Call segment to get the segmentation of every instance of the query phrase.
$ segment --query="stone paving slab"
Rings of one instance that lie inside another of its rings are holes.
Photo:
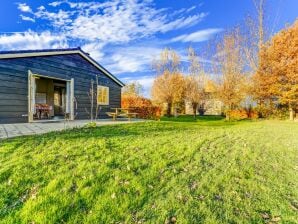
[[[59,131],[67,129],[69,129],[77,127],[82,127],[89,122],[91,121],[88,120],[75,120],[77,121],[72,121],[66,122],[62,121],[56,122],[41,122],[27,123],[5,124],[0,124],[0,139],[4,139],[9,138],[26,135],[30,135],[39,134],[55,131]],[[143,122],[146,120],[138,119],[132,119],[131,121],[125,120],[121,120],[113,121],[109,119],[103,119],[96,121],[96,122],[98,126],[107,125],[121,124],[139,122]]]

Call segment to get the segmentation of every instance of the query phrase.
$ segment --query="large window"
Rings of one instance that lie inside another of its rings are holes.
[[[97,104],[100,105],[109,105],[109,87],[103,86],[98,85],[97,88]]]

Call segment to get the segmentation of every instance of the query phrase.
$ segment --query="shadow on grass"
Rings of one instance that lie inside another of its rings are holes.
[[[161,121],[178,123],[193,124],[201,126],[211,126],[209,127],[215,126],[219,126],[223,127],[225,126],[227,127],[241,124],[249,122],[253,122],[251,120],[231,121],[227,121],[225,118],[225,117],[218,115],[212,115],[196,116],[195,119],[193,115],[181,115],[177,117],[163,117],[162,116]]]
[[[225,118],[222,116],[216,115],[212,115],[196,116],[195,119],[193,115],[181,115],[177,117],[162,117],[161,120],[162,121],[182,122],[204,122],[221,121],[225,121]]]
[[[175,130],[188,130],[191,128],[198,128],[199,126],[210,127],[228,127],[238,125],[249,121],[226,121],[224,117],[212,115],[198,116],[195,118],[191,115],[181,115],[177,117],[162,117],[161,122],[157,121],[136,123],[128,124],[119,124],[102,126],[98,126],[94,128],[76,128],[65,130],[59,131],[55,131],[38,135],[19,136],[14,138],[4,139],[0,142],[0,146],[7,143],[14,143],[14,147],[12,147],[12,150],[20,145],[24,144],[28,141],[36,141],[36,144],[44,144],[49,141],[53,141],[59,139],[69,140],[84,139],[96,138],[125,137],[130,137],[143,136],[152,133],[156,134],[160,133],[164,133]]]
[[[42,133],[37,135],[31,135],[19,136],[11,138],[5,139],[0,143],[0,147],[5,144],[14,144],[15,146],[14,148],[27,142],[32,141],[36,142],[37,145],[52,141],[63,139],[64,140],[75,140],[79,139],[81,140],[93,138],[111,138],[145,136],[149,133],[165,132],[172,131],[176,129],[176,127],[170,124],[165,126],[165,125],[160,126],[161,122],[148,122],[147,124],[145,123],[120,124],[100,126],[89,128],[82,127],[50,132],[46,133]]]

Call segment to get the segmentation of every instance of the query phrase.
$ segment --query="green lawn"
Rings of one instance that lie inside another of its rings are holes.
[[[0,223],[175,223],[208,223],[298,223],[298,123],[283,121],[256,121],[226,122],[217,117],[208,117],[200,118],[195,121],[190,117],[161,119],[165,121],[127,124],[86,129],[80,129],[34,136],[14,138],[0,142]]]

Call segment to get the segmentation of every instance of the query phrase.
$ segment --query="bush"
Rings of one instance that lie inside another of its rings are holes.
[[[244,109],[237,109],[233,110],[230,110],[226,112],[227,117],[231,120],[240,120],[247,119],[248,117],[247,111]]]
[[[258,114],[259,117],[262,118],[267,118],[272,114],[272,110],[274,109],[267,107],[269,106],[262,105],[260,105],[255,108],[255,109]]]
[[[256,112],[258,111],[252,110],[250,112],[249,110],[248,117],[248,118],[253,119],[258,119],[259,117],[258,113]]]
[[[229,110],[226,114],[229,118],[231,120],[236,120],[253,119],[257,119],[259,118],[258,113],[257,111],[251,108],[241,108],[243,109],[239,109]]]
[[[131,110],[131,112],[138,113],[138,117],[140,118],[147,119],[159,119],[161,116],[161,108],[152,104],[152,103],[150,100],[140,96],[132,95],[123,95],[121,101],[121,107],[126,108],[130,108]]]
[[[258,119],[259,118],[259,114],[258,113],[254,108],[250,107],[245,109],[247,113],[248,118],[251,119]]]
[[[288,107],[283,105],[272,106],[264,105],[260,105],[256,107],[255,110],[258,114],[260,118],[277,119],[288,119],[289,114]]]
[[[86,124],[85,123],[84,128],[96,128],[97,125],[96,122],[90,122]]]
[[[268,118],[273,119],[278,119],[285,120],[289,118],[289,112],[288,108],[282,107],[284,108],[278,108],[274,109]]]
[[[160,107],[156,106],[150,106],[148,107],[137,107],[131,108],[131,111],[135,113],[138,113],[138,117],[140,118],[147,119],[152,119],[159,120],[161,116],[161,111]]]

